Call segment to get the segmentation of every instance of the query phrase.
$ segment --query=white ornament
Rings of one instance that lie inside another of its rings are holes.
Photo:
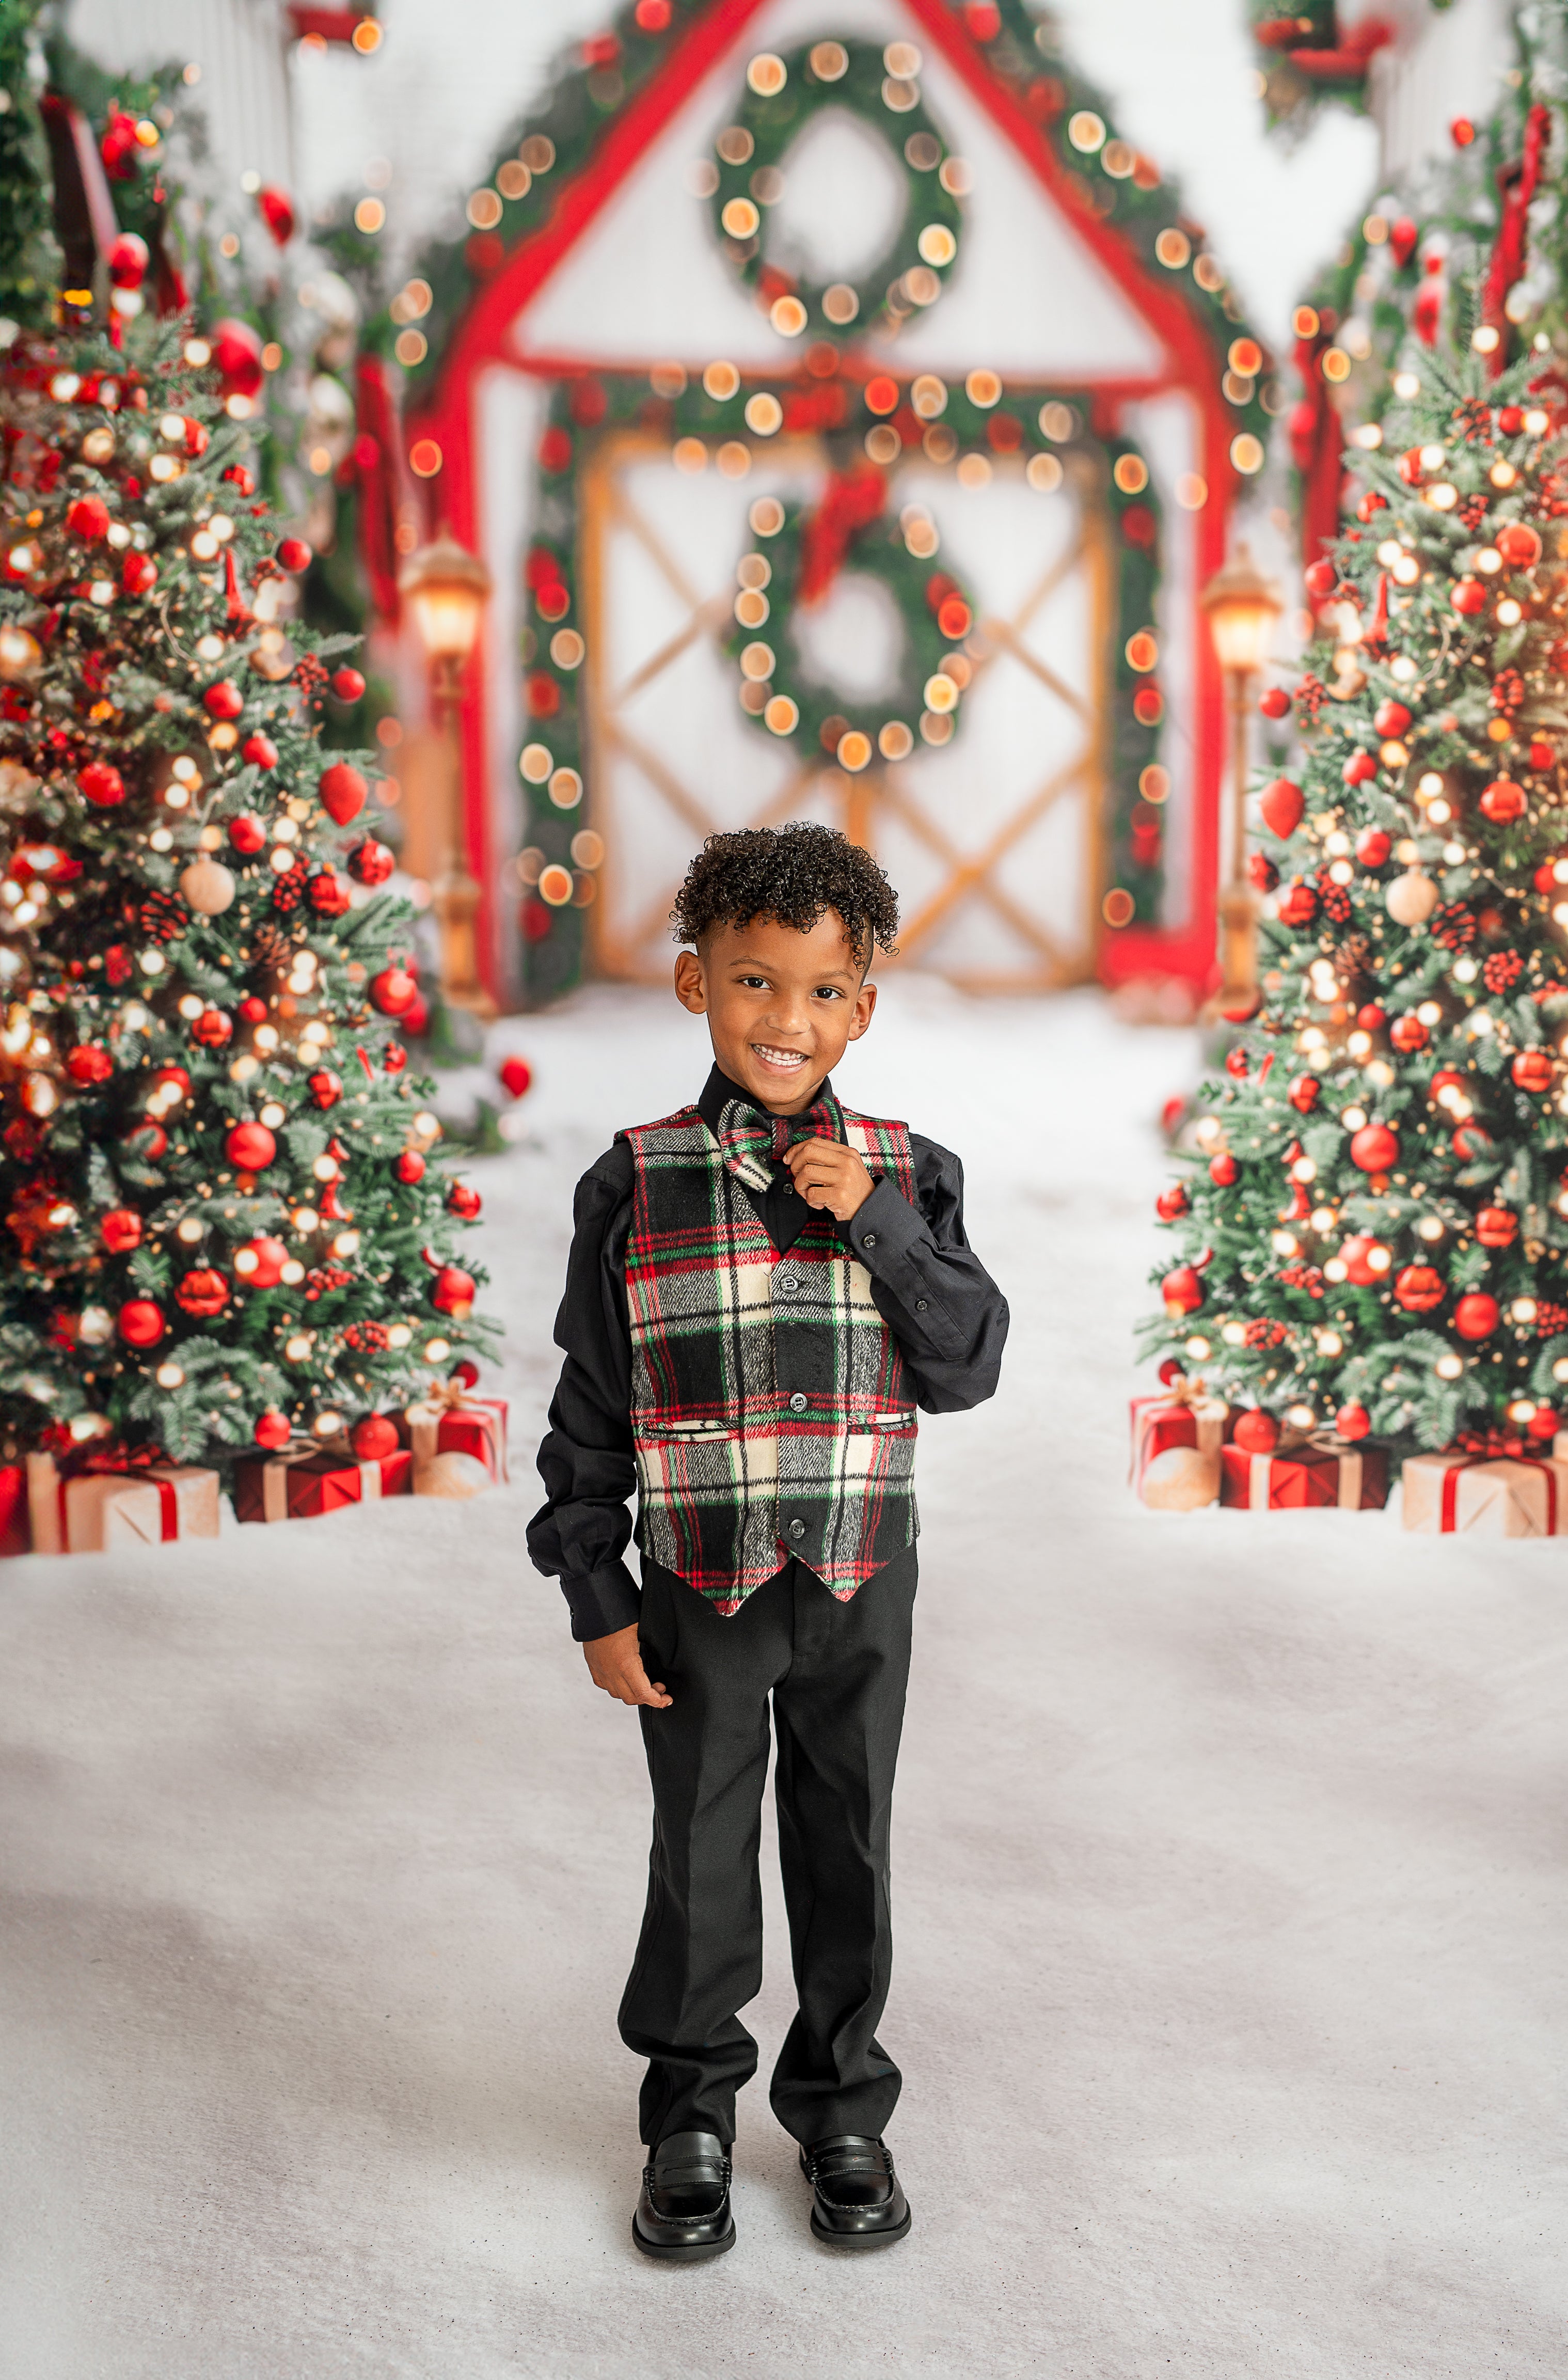
[[[1406,928],[1422,924],[1429,917],[1439,902],[1439,887],[1420,868],[1413,868],[1390,884],[1386,896],[1387,909],[1395,921]]]
[[[207,855],[201,855],[182,871],[179,881],[181,894],[189,907],[200,915],[215,916],[226,911],[236,898],[237,883],[231,871]]]
[[[1216,1502],[1220,1492],[1221,1465],[1218,1454],[1189,1447],[1173,1447],[1154,1457],[1144,1471],[1140,1491],[1143,1502],[1152,1509],[1177,1512],[1192,1511]]]
[[[472,1455],[457,1451],[440,1452],[416,1466],[413,1480],[413,1491],[416,1495],[464,1500],[486,1491],[493,1483],[484,1463]]]

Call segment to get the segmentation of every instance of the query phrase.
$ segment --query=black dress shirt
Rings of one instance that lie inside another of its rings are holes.
[[[565,1355],[538,1460],[548,1500],[528,1527],[528,1547],[536,1568],[561,1580],[577,1641],[595,1639],[637,1621],[640,1593],[623,1559],[633,1527],[627,1501],[637,1484],[630,1410],[632,1361],[624,1262],[634,1190],[634,1161],[627,1143],[617,1142],[581,1177],[574,1203],[574,1234],[554,1337]],[[911,1371],[918,1405],[930,1413],[967,1410],[994,1393],[1009,1320],[1006,1302],[967,1245],[962,1217],[963,1172],[956,1157],[911,1132],[918,1205],[911,1205],[885,1176],[841,1232],[870,1275],[871,1293]],[[767,1192],[746,1192],[780,1255],[792,1245],[814,1211],[796,1190],[787,1168],[775,1161]],[[697,1106],[716,1138],[723,1107],[733,1099],[757,1104],[714,1065]]]

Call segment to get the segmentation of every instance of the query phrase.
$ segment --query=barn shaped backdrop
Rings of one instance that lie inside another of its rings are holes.
[[[406,442],[430,515],[486,558],[495,589],[466,709],[466,804],[487,963],[498,990],[542,999],[584,971],[627,978],[666,971],[671,894],[694,846],[712,829],[808,816],[836,821],[876,850],[905,898],[904,956],[971,986],[1034,990],[1156,972],[1206,981],[1213,957],[1222,695],[1197,599],[1224,554],[1234,498],[1261,463],[1274,387],[1220,268],[1152,163],[1117,137],[1103,99],[1076,77],[1051,28],[1011,0],[639,0],[564,74],[468,200],[466,238],[428,253],[399,303],[416,370]]]

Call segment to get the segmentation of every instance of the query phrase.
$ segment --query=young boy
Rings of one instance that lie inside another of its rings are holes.
[[[714,1062],[696,1105],[619,1135],[578,1184],[566,1287],[554,1334],[566,1355],[538,1462],[549,1499],[528,1533],[534,1564],[560,1579],[594,1684],[639,1710],[655,1808],[647,1914],[619,2015],[623,2040],[650,2060],[639,2104],[649,2157],[632,2236],[650,2256],[701,2259],[734,2245],[729,2190],[736,2090],[755,2073],[758,2046],[736,2015],[761,1986],[760,1828],[772,1696],[781,1861],[799,2006],[772,2076],[772,2107],[800,2149],[819,2240],[875,2247],[906,2235],[910,2211],[881,2136],[900,2093],[900,2072],[874,2035],[891,1982],[890,1816],[916,1594],[915,1411],[961,1411],[994,1392],[1008,1309],[965,1239],[958,1160],[900,1123],[844,1110],[828,1078],[845,1047],[869,1029],[878,995],[866,978],[875,945],[892,950],[898,912],[892,886],[866,852],[826,827],[802,823],[711,837],[688,871],[675,911],[677,998],[709,1023]],[[623,1563],[636,1484],[641,1595]]]

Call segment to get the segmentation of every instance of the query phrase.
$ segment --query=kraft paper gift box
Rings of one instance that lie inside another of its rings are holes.
[[[52,1454],[35,1453],[27,1457],[28,1503],[33,1549],[42,1554],[108,1550],[119,1546],[164,1543],[186,1537],[216,1537],[219,1533],[219,1475],[201,1466],[135,1465],[119,1472],[101,1464],[74,1473],[68,1468],[63,1473]]]
[[[359,1461],[347,1451],[322,1451],[311,1441],[273,1457],[247,1459],[237,1465],[233,1491],[236,1514],[241,1523],[268,1524],[300,1517],[318,1517],[334,1511],[410,1492],[413,1457],[404,1449],[376,1460]]]
[[[1307,1441],[1267,1454],[1255,1454],[1231,1444],[1221,1449],[1221,1503],[1226,1506],[1261,1512],[1317,1507],[1355,1511],[1382,1508],[1388,1494],[1388,1463],[1385,1452],[1337,1440]]]
[[[1568,1533],[1568,1462],[1556,1451],[1564,1445],[1561,1433],[1550,1457],[1482,1457],[1455,1449],[1407,1458],[1404,1465],[1404,1527],[1431,1535],[1471,1532],[1503,1537],[1550,1536]]]
[[[460,1395],[439,1394],[408,1407],[404,1415],[417,1471],[438,1453],[456,1452],[470,1455],[484,1464],[493,1482],[508,1480],[507,1453],[507,1401]]]
[[[1129,1476],[1140,1492],[1146,1470],[1157,1456],[1175,1447],[1193,1447],[1218,1457],[1230,1412],[1226,1402],[1188,1390],[1185,1394],[1164,1388],[1156,1394],[1136,1396],[1128,1401],[1131,1429],[1131,1462]]]

